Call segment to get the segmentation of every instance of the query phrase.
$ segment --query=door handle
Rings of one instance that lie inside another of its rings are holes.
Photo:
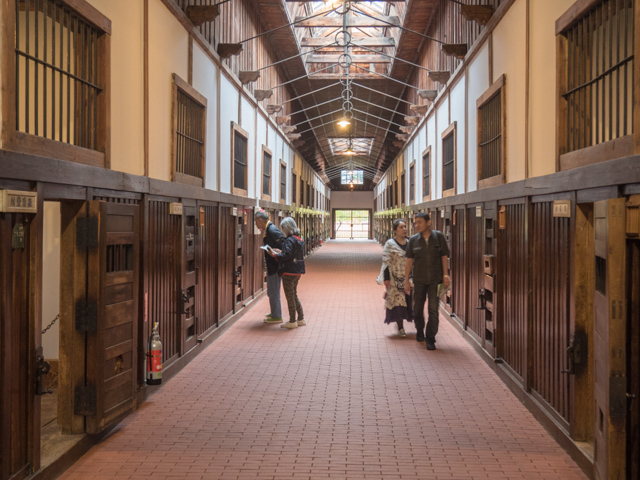
[[[43,388],[43,376],[49,373],[51,367],[49,362],[46,362],[42,353],[42,347],[39,347],[36,351],[36,395],[52,394],[54,392],[52,390]]]

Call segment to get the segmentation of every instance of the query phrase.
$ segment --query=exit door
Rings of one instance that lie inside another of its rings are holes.
[[[366,239],[370,238],[369,234],[370,226],[370,212],[367,210],[335,210],[335,219],[334,226],[335,238],[350,239]]]

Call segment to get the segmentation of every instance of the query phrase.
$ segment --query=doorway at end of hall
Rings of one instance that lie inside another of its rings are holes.
[[[339,239],[370,239],[370,210],[335,210],[334,223],[334,238]]]

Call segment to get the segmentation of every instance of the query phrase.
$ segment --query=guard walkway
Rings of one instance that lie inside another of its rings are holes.
[[[67,479],[218,479],[222,480],[341,479],[577,479],[588,478],[448,322],[441,321],[436,351],[426,351],[424,343],[416,343],[413,325],[407,327],[408,338],[396,337],[395,326],[383,324],[383,288],[374,283],[380,267],[381,247],[373,241],[329,241],[307,260],[307,273],[300,282],[299,293],[309,325],[290,330],[261,322],[269,303],[265,297],[224,334],[167,383],[61,477]]]

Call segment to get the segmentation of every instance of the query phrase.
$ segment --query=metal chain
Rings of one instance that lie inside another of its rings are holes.
[[[42,334],[45,334],[55,323],[59,318],[60,314],[58,314],[50,323],[42,332]]]

